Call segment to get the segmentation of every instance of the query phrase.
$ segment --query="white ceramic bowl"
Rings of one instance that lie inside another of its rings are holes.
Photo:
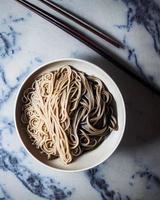
[[[98,165],[104,161],[111,156],[111,155],[115,150],[119,144],[122,138],[124,132],[126,120],[126,116],[125,107],[122,95],[120,91],[115,83],[107,73],[97,66],[93,64],[83,60],[77,59],[72,59],[64,59],[56,60],[52,62],[45,64],[41,66],[29,75],[24,81],[21,86],[17,95],[15,109],[15,121],[17,132],[22,143],[31,156],[42,164],[53,169],[62,171],[71,172],[80,171],[89,169]],[[118,131],[113,131],[96,149],[82,155],[77,159],[68,165],[64,165],[60,160],[61,159],[47,160],[46,155],[40,154],[39,150],[33,145],[31,143],[30,139],[26,133],[25,133],[23,124],[21,122],[21,99],[24,89],[28,87],[38,75],[44,72],[58,69],[65,64],[69,64],[75,68],[86,73],[86,74],[93,75],[101,79],[107,87],[112,94],[116,103],[117,108],[117,112],[118,124],[119,128]]]

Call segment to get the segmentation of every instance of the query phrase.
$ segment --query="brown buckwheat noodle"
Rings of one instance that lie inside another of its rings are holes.
[[[70,66],[65,66],[56,71],[43,74],[34,81],[31,87],[25,90],[22,99],[23,104],[22,109],[22,121],[25,125],[27,132],[35,145],[43,152],[47,154],[48,158],[55,157],[59,157],[64,163],[68,164],[76,157],[87,151],[92,150],[102,142],[107,134],[118,128],[117,121],[113,114],[113,108],[112,103],[113,99],[111,94],[100,79],[93,76],[86,75],[86,74],[75,69]]]

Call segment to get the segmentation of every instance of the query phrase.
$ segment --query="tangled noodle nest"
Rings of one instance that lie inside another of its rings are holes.
[[[113,108],[112,104],[113,98],[111,94],[100,79],[93,76],[86,75],[85,73],[78,71],[70,66],[64,66],[58,70],[44,74],[39,77],[33,82],[32,86],[24,91],[22,100],[23,104],[22,109],[22,117],[21,119],[27,130],[27,132],[35,145],[43,152],[47,154],[48,158],[55,157],[60,157],[63,162],[67,164],[71,162],[76,157],[87,151],[92,150],[102,142],[107,134],[114,130],[118,129],[117,121],[113,114]]]

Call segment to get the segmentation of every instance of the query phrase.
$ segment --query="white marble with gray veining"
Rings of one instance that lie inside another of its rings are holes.
[[[47,22],[20,5],[13,0],[1,0],[0,3],[0,199],[13,200],[60,199],[86,200],[90,199],[95,200],[101,199],[108,200],[160,200],[160,162],[159,158],[160,146],[160,126],[159,122],[160,104],[160,97],[130,77],[89,48],[63,31]],[[98,65],[104,69],[116,82],[123,94],[127,110],[127,123],[124,137],[120,145],[114,154],[105,162],[96,168],[80,173],[60,173],[46,168],[31,158],[24,149],[18,139],[13,120],[15,96],[21,83],[28,74],[42,64],[51,60],[64,57],[73,57],[85,59]],[[57,0],[56,2],[82,16],[97,26],[111,34],[123,42],[126,48],[123,50],[117,49],[83,30],[107,49],[120,57],[129,64],[126,67],[136,73],[155,87],[160,88],[160,10],[160,0],[154,0]],[[38,2],[35,0],[31,2]]]

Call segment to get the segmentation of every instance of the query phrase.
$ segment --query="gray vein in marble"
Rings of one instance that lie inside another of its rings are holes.
[[[12,200],[12,199],[2,186],[0,184],[0,200]]]
[[[155,51],[156,51],[159,56],[160,54],[160,9],[158,4],[153,0],[120,0],[125,3],[125,4],[128,8],[127,17],[127,24],[125,25],[119,25],[116,27],[122,28],[126,28],[128,32],[133,26],[134,22],[136,22],[139,24],[143,25],[152,38],[153,39]]]
[[[17,77],[16,76],[17,82],[14,86],[11,86],[7,83],[4,70],[3,69],[1,65],[0,67],[0,78],[1,88],[2,86],[0,93],[0,108],[2,107],[3,103],[4,103],[9,99],[13,92],[17,89],[19,85],[21,80],[23,80],[23,79],[28,73],[30,69],[29,67],[26,68],[24,72],[22,72],[22,74]]]
[[[119,192],[112,189],[111,189],[109,185],[104,178],[99,176],[98,174],[99,168],[97,167],[92,169],[91,169],[87,171],[87,175],[90,181],[91,186],[100,194],[101,198],[101,199],[106,200],[131,200],[131,198],[127,195],[123,195],[119,193]]]
[[[8,25],[8,32],[0,32],[0,54],[1,58],[5,58],[7,56],[11,56],[17,52],[21,50],[22,49],[18,46],[17,45],[17,37],[22,34],[20,33],[15,31],[13,27]]]
[[[152,189],[152,187],[156,187],[160,189],[160,177],[152,172],[152,171],[147,168],[145,168],[145,169],[137,171],[131,176],[131,181],[129,183],[132,187],[135,183],[135,181],[137,178],[141,178],[146,180],[145,188],[148,190]]]
[[[18,17],[18,18],[11,15],[10,14],[8,18],[3,18],[0,23],[2,26],[0,27],[0,55],[1,59],[8,57],[12,58],[12,57],[16,52],[21,50],[21,47],[17,45],[17,38],[22,34],[18,32],[13,28],[13,24],[20,23],[18,22],[22,22],[26,19],[23,17]],[[4,69],[6,67],[1,65],[3,64],[0,64],[0,81],[1,85],[0,96],[0,109],[2,105],[2,104],[8,100],[12,94],[17,88],[18,87],[20,82],[28,73],[30,69],[30,67],[27,67],[20,75],[16,77],[17,82],[15,85],[11,86],[8,84]],[[42,61],[37,57],[35,57],[35,61],[39,63]],[[5,29],[5,32],[4,30],[2,31],[1,29]],[[26,16],[28,17],[29,15],[27,14]],[[31,60],[31,64],[33,64],[33,63]]]
[[[61,187],[59,183],[58,183],[53,179],[49,177],[45,177],[41,176],[38,174],[33,173],[26,167],[20,164],[20,162],[17,157],[16,157],[12,155],[8,152],[1,148],[0,151],[0,169],[4,171],[9,171],[13,173],[21,182],[26,188],[36,195],[51,200],[55,199],[58,200],[65,199],[71,196],[72,194],[72,190],[70,190],[66,187]]]
[[[13,134],[15,129],[14,122],[14,121],[9,119],[5,117],[1,119],[0,120],[0,131],[7,129],[7,131],[11,134]]]
[[[40,58],[39,57],[35,57],[32,61],[31,59],[29,66],[25,67],[24,66],[24,71],[20,72],[22,73],[16,77],[15,76],[16,82],[13,86],[11,86],[9,85],[6,79],[6,77],[4,69],[6,67],[2,67],[0,64],[0,82],[1,86],[0,95],[0,110],[2,106],[10,97],[18,87],[22,80],[27,76],[30,71],[31,67],[36,63],[40,63],[42,62]]]
[[[13,22],[15,22],[16,23],[25,21],[25,17],[18,17],[10,15],[6,18],[3,18],[1,19],[1,23],[2,25],[9,24]]]
[[[146,81],[153,81],[153,78],[151,77],[147,78],[149,77],[145,77],[147,76],[144,74],[142,65],[140,64],[138,60],[138,56],[135,49],[129,46],[128,42],[127,41],[126,36],[124,36],[123,41],[124,46],[125,44],[125,48],[128,52],[128,60],[134,63],[137,68],[138,72],[142,78]]]
[[[1,25],[0,30],[0,56],[1,58],[12,57],[15,53],[20,51],[22,49],[20,48],[22,47],[18,46],[17,41],[18,37],[21,36],[21,33],[16,31],[14,27],[17,23],[20,23],[26,21],[27,18],[30,17],[30,13],[27,13],[24,17],[20,17],[9,15],[8,17],[4,18],[1,19],[0,24]]]

